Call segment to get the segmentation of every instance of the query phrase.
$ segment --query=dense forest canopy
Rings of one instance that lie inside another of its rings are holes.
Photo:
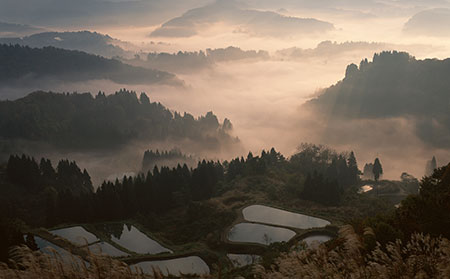
[[[189,139],[203,143],[205,149],[217,147],[222,142],[234,143],[238,140],[230,135],[232,128],[231,122],[226,118],[221,124],[211,111],[197,118],[187,113],[182,114],[171,111],[159,103],[151,102],[144,92],[138,97],[134,91],[121,90],[111,95],[99,92],[95,97],[89,93],[60,94],[49,92],[35,92],[23,98],[13,101],[0,101],[0,138],[7,141],[12,141],[21,139],[48,143],[58,147],[73,149],[108,148],[131,142],[133,140],[157,141]]]
[[[174,167],[156,166],[148,172],[142,172],[134,177],[128,176],[112,181],[104,181],[101,186],[94,191],[88,172],[79,168],[75,162],[61,160],[55,169],[49,159],[42,158],[39,164],[34,158],[24,155],[10,157],[3,171],[5,175],[0,182],[4,209],[9,208],[10,217],[16,216],[29,223],[53,225],[64,221],[79,222],[120,219],[134,216],[138,213],[163,212],[172,208],[188,205],[190,201],[199,201],[209,199],[231,189],[234,181],[253,176],[267,177],[277,173],[289,177],[295,177],[292,192],[300,198],[326,204],[338,204],[345,191],[356,185],[359,171],[353,154],[339,154],[322,146],[304,145],[302,150],[289,160],[273,148],[269,151],[262,151],[260,156],[255,156],[250,152],[246,158],[236,158],[228,162],[199,161],[195,168],[190,168],[185,164]],[[37,202],[51,206],[51,210],[43,207],[29,211]],[[17,200],[26,201],[34,197],[36,201],[28,205]],[[311,174],[315,180],[307,182]],[[308,162],[314,162],[313,166],[307,166]],[[157,153],[152,151],[153,158]],[[22,209],[16,208],[19,203]]]
[[[372,61],[362,60],[359,66],[352,64],[347,67],[345,78],[341,81],[327,89],[318,97],[310,101],[307,106],[316,109],[321,113],[335,117],[354,119],[382,119],[398,117],[404,117],[414,121],[417,135],[426,143],[435,147],[448,148],[450,141],[450,112],[449,108],[450,98],[450,81],[447,77],[450,73],[450,59],[442,60],[432,59],[418,60],[406,53],[393,51],[375,54]]]
[[[104,58],[79,51],[59,49],[54,47],[32,48],[25,46],[1,44],[0,47],[0,80],[2,83],[15,82],[23,78],[32,79],[39,79],[46,78],[67,81],[78,81],[97,80],[104,79],[123,84],[146,84],[161,83],[177,85],[181,84],[174,75],[166,72],[156,70],[130,66],[117,60]]]

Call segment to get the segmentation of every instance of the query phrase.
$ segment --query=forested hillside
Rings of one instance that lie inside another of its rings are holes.
[[[144,92],[139,97],[132,91],[121,90],[111,95],[99,92],[95,97],[89,93],[60,94],[49,92],[36,92],[16,101],[0,101],[0,138],[7,141],[19,139],[40,142],[45,142],[61,148],[81,149],[98,148],[108,148],[131,142],[133,140],[144,140],[148,142],[156,141],[189,139],[203,144],[205,149],[217,147],[222,142],[232,143],[238,141],[230,135],[232,127],[231,123],[227,118],[221,124],[212,112],[197,118],[187,113],[182,114],[171,111],[159,103],[151,102]]]
[[[416,135],[426,143],[435,147],[448,148],[450,144],[450,92],[450,80],[448,76],[450,72],[450,59],[440,60],[434,59],[418,60],[406,53],[393,51],[375,54],[372,61],[362,60],[359,66],[352,64],[347,67],[345,78],[341,81],[327,89],[318,97],[310,101],[306,106],[314,108],[322,114],[329,116],[352,119],[382,119],[400,117],[407,118],[414,122]]]
[[[26,46],[1,44],[0,49],[0,82],[5,83],[17,82],[23,79],[29,80],[46,78],[64,81],[78,81],[97,80],[104,79],[123,84],[144,84],[163,83],[167,84],[180,85],[181,81],[177,80],[173,74],[157,70],[134,67],[113,59],[108,59],[78,51],[72,50],[65,50],[52,47],[36,48],[31,48]]]

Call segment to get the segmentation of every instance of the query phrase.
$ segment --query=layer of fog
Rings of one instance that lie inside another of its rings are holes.
[[[232,149],[205,150],[204,146],[199,143],[187,140],[180,141],[150,142],[130,142],[125,146],[116,148],[112,150],[86,151],[81,152],[54,150],[55,148],[45,143],[41,143],[22,141],[16,141],[13,147],[6,154],[0,149],[0,160],[3,162],[7,160],[10,154],[26,154],[34,157],[37,161],[41,158],[49,158],[55,168],[59,161],[65,159],[76,162],[81,169],[86,169],[90,175],[95,189],[105,180],[110,180],[121,179],[124,175],[133,176],[146,170],[142,170],[142,162],[145,150],[158,150],[163,151],[175,149],[183,150],[183,153],[194,158],[191,163],[187,163],[189,167],[196,167],[197,158],[217,161],[227,157],[231,154],[239,155],[244,153],[244,149],[238,144]],[[183,164],[183,162],[166,162],[165,166],[175,167],[179,163]]]
[[[163,24],[152,32],[149,36],[158,37],[191,37],[203,31],[211,25],[220,22],[225,23],[233,33],[241,33],[258,36],[281,37],[296,35],[312,34],[331,31],[335,28],[331,23],[313,18],[288,17],[273,11],[261,11],[253,9],[246,9],[233,0],[218,0],[210,4],[201,7],[188,10],[180,16],[171,19]]]
[[[428,149],[417,137],[406,119],[388,119],[384,121],[355,121],[347,123],[333,123],[332,119],[322,119],[320,115],[306,114],[301,105],[322,88],[332,85],[343,77],[346,65],[359,62],[361,53],[350,53],[327,59],[321,58],[293,61],[262,61],[250,63],[235,62],[218,64],[212,69],[186,75],[179,75],[188,85],[183,89],[160,86],[127,86],[128,89],[147,92],[152,101],[157,101],[174,110],[182,112],[187,111],[197,116],[211,110],[222,120],[226,117],[230,119],[234,126],[234,134],[242,140],[243,148],[239,150],[225,150],[211,155],[199,150],[192,153],[199,157],[203,156],[214,159],[229,159],[239,155],[245,156],[248,151],[258,153],[263,149],[274,147],[287,156],[292,155],[301,142],[309,142],[326,144],[341,151],[354,150],[362,168],[364,163],[373,161],[375,157],[379,157],[383,163],[386,178],[397,179],[404,170],[419,177],[423,175],[425,162],[435,154],[441,163],[450,155],[448,151]],[[189,145],[176,145],[168,143],[163,146],[151,143],[140,145],[131,144],[128,148],[106,155],[92,157],[91,154],[65,154],[71,159],[77,160],[81,166],[90,170],[97,182],[114,174],[138,171],[144,150],[149,149],[170,149],[177,146],[184,152],[189,152]],[[88,83],[51,85],[48,89],[60,92],[69,92],[76,88],[80,92],[96,92],[100,90],[112,93],[123,85],[102,81],[93,81]],[[372,55],[367,53],[369,59]]]
[[[311,57],[306,59],[257,61],[252,63],[242,62],[221,63],[210,69],[178,76],[186,82],[186,88],[176,88],[165,86],[130,86],[104,81],[93,81],[81,83],[59,83],[41,84],[39,89],[60,92],[93,92],[104,91],[108,94],[124,87],[139,92],[146,92],[152,101],[157,101],[171,109],[182,112],[186,111],[198,116],[212,110],[222,120],[226,117],[232,121],[234,128],[234,135],[239,137],[243,146],[240,150],[223,150],[214,153],[202,152],[201,148],[192,149],[191,144],[169,143],[134,143],[123,149],[110,153],[50,153],[46,152],[30,155],[41,156],[50,156],[55,162],[62,158],[76,160],[81,167],[88,169],[97,185],[105,178],[119,176],[125,173],[137,173],[140,169],[143,152],[148,149],[166,150],[176,147],[197,157],[204,157],[212,159],[230,159],[236,156],[245,156],[248,151],[258,153],[263,149],[274,147],[287,156],[292,155],[301,142],[309,142],[326,144],[341,151],[355,150],[361,168],[367,162],[372,162],[376,156],[381,159],[385,170],[385,178],[397,179],[404,170],[420,178],[423,174],[425,162],[435,154],[440,162],[444,163],[450,154],[445,150],[433,150],[425,146],[412,131],[412,126],[406,119],[391,119],[373,122],[363,121],[355,121],[347,123],[334,123],[329,119],[322,119],[320,115],[306,114],[301,105],[322,89],[328,87],[344,77],[346,65],[358,62],[365,57],[370,59],[374,50],[362,48],[339,53],[340,55]],[[14,88],[7,92],[26,94],[37,88]],[[423,48],[411,46],[410,51],[429,52],[430,47]]]
[[[336,55],[320,55],[299,58],[291,57],[250,63],[240,62],[221,63],[207,70],[178,76],[186,82],[186,88],[181,89],[162,86],[126,86],[105,81],[41,85],[41,89],[61,92],[84,91],[112,93],[122,87],[140,92],[147,92],[152,101],[159,101],[169,108],[182,112],[187,111],[197,116],[211,110],[222,120],[226,117],[232,121],[235,135],[240,138],[244,147],[241,151],[223,152],[209,157],[227,159],[237,155],[244,155],[249,150],[255,153],[273,147],[288,156],[293,154],[301,142],[324,143],[341,151],[354,149],[361,169],[365,162],[373,162],[376,156],[381,159],[387,178],[398,179],[402,172],[406,171],[418,177],[423,175],[426,161],[436,154],[439,163],[447,163],[450,155],[448,150],[431,149],[423,144],[414,133],[412,124],[405,118],[338,123],[304,111],[301,105],[319,91],[335,83],[344,77],[346,66],[351,63],[358,63],[365,58],[372,58],[373,52],[389,49],[406,50],[418,58],[445,58],[450,56],[447,38],[419,37],[404,32],[404,25],[415,14],[431,7],[447,7],[447,1],[410,1],[296,1],[288,0],[280,1],[255,0],[251,1],[239,1],[241,8],[275,11],[281,15],[322,19],[335,25],[335,30],[324,34],[271,38],[264,35],[234,32],[224,22],[214,22],[199,34],[186,38],[157,38],[148,36],[164,22],[182,14],[190,8],[200,7],[211,1],[194,1],[164,16],[137,27],[126,24],[110,26],[93,24],[88,28],[134,44],[134,50],[171,52],[204,50],[208,48],[225,48],[231,45],[247,50],[266,50],[276,57],[277,51],[294,47],[301,49],[314,49],[321,42],[327,40],[341,42],[380,42],[369,48],[341,52]],[[117,165],[117,173],[134,172],[139,168],[144,149],[154,148],[149,145],[138,149],[131,145],[122,155],[109,158],[101,156],[94,159],[86,155],[68,155],[100,177],[107,177],[114,174],[113,166]],[[102,174],[100,165],[112,166]],[[80,30],[77,25],[71,30]],[[24,94],[32,89],[28,87]],[[168,149],[174,147],[169,143]]]

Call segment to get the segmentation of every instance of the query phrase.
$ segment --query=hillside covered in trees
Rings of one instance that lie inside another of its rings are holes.
[[[422,141],[434,147],[443,148],[450,148],[450,112],[449,108],[450,98],[449,92],[450,88],[450,81],[447,77],[450,73],[450,59],[440,60],[434,59],[418,60],[406,53],[393,51],[375,54],[372,61],[362,60],[359,66],[352,64],[347,67],[345,78],[336,84],[324,90],[320,96],[308,102],[306,106],[315,109],[319,114],[345,119],[381,119],[401,117],[413,121],[415,128],[415,132]]]
[[[172,74],[165,72],[152,69],[146,69],[125,64],[117,60],[104,58],[79,51],[59,49],[54,47],[32,48],[26,46],[1,44],[0,47],[0,80],[3,83],[11,83],[18,82],[24,79],[28,81],[31,80],[44,78],[65,81],[78,81],[97,80],[104,79],[123,84],[149,84],[160,83],[176,85],[181,85],[181,81]]]
[[[50,46],[63,49],[83,51],[92,54],[99,55],[110,58],[116,56],[125,56],[126,52],[120,47],[114,44],[120,42],[107,35],[100,34],[96,32],[84,31],[80,31],[78,32],[43,32],[24,37],[6,38],[0,38],[0,44],[6,44],[26,46],[34,48],[41,48]]]
[[[171,111],[159,103],[151,102],[144,92],[138,97],[136,93],[131,91],[122,90],[110,95],[100,92],[95,97],[89,93],[60,94],[49,92],[34,92],[23,98],[13,101],[0,101],[0,137],[3,142],[22,140],[47,143],[56,147],[78,150],[95,148],[99,149],[115,147],[137,140],[143,140],[147,142],[170,140],[181,140],[185,139],[202,143],[205,149],[213,149],[225,143],[233,144],[239,141],[230,135],[232,128],[231,122],[226,118],[221,124],[212,112],[197,118],[187,113],[182,114]]]

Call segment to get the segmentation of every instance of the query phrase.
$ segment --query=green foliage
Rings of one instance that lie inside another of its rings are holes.
[[[450,165],[436,169],[432,176],[423,178],[420,185],[420,191],[418,195],[412,195],[403,201],[396,212],[396,219],[405,234],[409,235],[415,232],[423,232],[435,236],[441,235],[450,239]]]
[[[356,185],[359,180],[359,171],[354,153],[346,154],[338,154],[334,151],[324,146],[311,144],[301,144],[299,152],[291,157],[290,162],[290,169],[296,173],[299,173],[306,177],[304,183],[303,188],[300,193],[301,198],[310,200],[328,205],[335,205],[339,204],[343,195],[345,190],[351,188]]]
[[[373,229],[377,241],[383,244],[396,241],[396,239],[407,240],[413,233],[424,233],[436,237],[441,236],[450,238],[450,208],[450,163],[448,166],[436,169],[432,176],[424,177],[420,184],[420,190],[418,194],[413,195],[409,195],[393,213],[384,213],[376,216],[353,222],[353,225],[359,234],[363,233],[364,228],[369,227]]]

